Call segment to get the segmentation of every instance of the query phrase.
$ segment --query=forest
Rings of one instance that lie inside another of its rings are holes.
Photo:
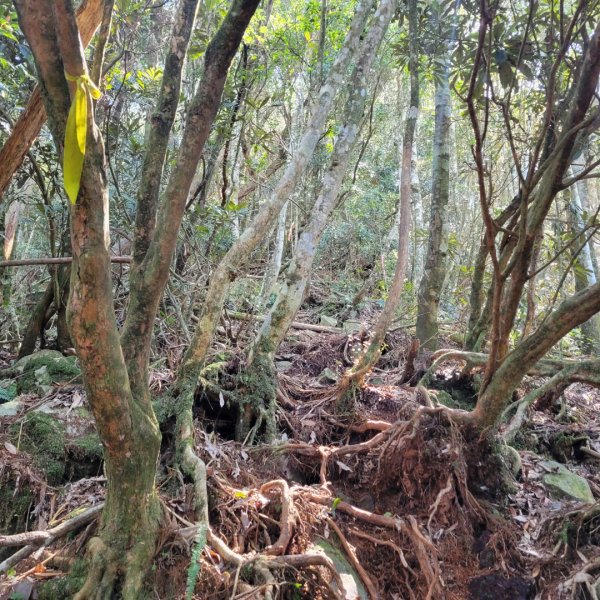
[[[0,0],[0,473],[0,600],[314,600],[600,600],[600,84],[600,0]]]

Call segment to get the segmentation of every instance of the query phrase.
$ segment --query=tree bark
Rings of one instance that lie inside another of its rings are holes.
[[[230,283],[258,245],[264,240],[309,162],[319,140],[338,91],[343,83],[346,70],[352,59],[358,46],[373,0],[360,0],[355,11],[355,15],[343,47],[335,60],[312,108],[310,117],[295,154],[288,164],[285,171],[270,197],[260,208],[254,219],[236,241],[219,264],[212,276],[192,343],[186,355],[185,362],[199,366],[203,364],[217,325]]]
[[[293,257],[287,271],[280,291],[261,328],[253,345],[251,354],[262,354],[271,360],[289,328],[301,304],[310,275],[319,242],[338,199],[338,195],[354,148],[367,101],[368,76],[375,57],[392,17],[393,11],[393,0],[382,0],[364,42],[361,56],[348,85],[349,96],[345,107],[339,136],[336,142],[328,170],[323,177],[319,194],[311,213],[310,219],[301,234]]]
[[[523,341],[507,356],[478,400],[476,407],[472,414],[475,421],[481,428],[493,427],[498,421],[512,393],[520,384],[523,378],[535,363],[539,360],[563,337],[570,331],[600,311],[600,284],[596,283],[564,301],[556,310],[551,313],[532,335]]]
[[[250,19],[258,4],[258,0],[235,0],[206,53],[204,78],[189,110],[179,159],[160,208],[162,218],[154,218],[159,183],[154,177],[143,189],[140,205],[147,219],[137,219],[135,268],[137,277],[132,285],[132,299],[123,335],[119,334],[114,314],[108,240],[108,193],[104,147],[91,111],[88,120],[88,139],[79,195],[71,210],[71,233],[73,260],[68,316],[73,339],[82,368],[88,398],[105,451],[107,483],[107,497],[99,534],[89,544],[91,563],[86,582],[76,600],[115,598],[118,594],[128,600],[144,597],[143,578],[154,553],[160,513],[154,484],[155,470],[160,444],[160,434],[150,401],[147,374],[148,351],[158,302],[166,281],[192,176],[218,107],[228,69]],[[70,98],[64,72],[78,76],[86,73],[85,60],[70,2],[66,0],[16,0],[20,23],[35,56],[50,127],[57,145],[61,149]],[[195,14],[195,5],[189,0],[182,0],[175,22],[168,60],[176,60],[175,69],[165,68],[168,83],[175,85],[185,56]],[[158,133],[149,152],[154,159],[160,158],[166,130],[157,126]],[[165,98],[171,90],[166,90],[159,105],[167,122],[178,96]]]
[[[435,84],[435,126],[433,148],[431,205],[428,246],[423,273],[418,292],[416,334],[422,346],[434,350],[438,347],[438,318],[440,295],[446,274],[445,261],[447,253],[446,208],[449,200],[450,184],[449,170],[450,166],[450,152],[449,139],[451,112],[451,106],[449,80],[449,54],[452,49],[448,46],[440,75]]]
[[[418,8],[416,0],[408,0],[409,20],[409,53],[410,99],[405,119],[402,146],[400,178],[400,212],[398,232],[398,256],[393,279],[385,305],[376,323],[368,348],[358,359],[351,369],[345,374],[338,384],[339,391],[343,394],[352,384],[360,382],[376,363],[381,354],[381,348],[388,329],[393,321],[400,302],[407,270],[410,226],[411,218],[410,212],[412,185],[412,155],[420,104],[419,73]]]
[[[580,194],[585,193],[584,182],[579,182],[570,188],[570,201],[568,205],[569,224],[575,243],[571,245],[571,254],[573,262],[573,273],[575,281],[575,288],[578,293],[587,287],[596,283],[596,276],[592,258],[592,249],[586,235],[583,219],[583,200]],[[587,321],[581,324],[581,331],[583,338],[581,345],[582,350],[589,354],[597,354],[600,349],[600,315],[595,315]],[[579,174],[583,169],[578,165],[574,163],[571,170],[574,175]]]

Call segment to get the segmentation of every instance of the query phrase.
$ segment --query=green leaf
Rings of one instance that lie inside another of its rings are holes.
[[[337,507],[342,500],[341,498],[337,497],[333,500],[332,507],[332,515],[335,516],[336,510]]]

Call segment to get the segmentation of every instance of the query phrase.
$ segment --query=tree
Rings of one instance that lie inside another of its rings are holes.
[[[510,352],[509,344],[523,290],[528,279],[535,243],[554,200],[559,191],[575,183],[578,178],[565,179],[577,141],[594,121],[594,115],[589,113],[600,71],[600,27],[596,28],[586,45],[586,52],[579,67],[579,81],[572,89],[560,89],[559,70],[566,68],[565,55],[570,45],[576,43],[575,34],[577,24],[584,18],[580,8],[575,9],[561,39],[555,41],[556,54],[549,54],[549,80],[545,90],[544,120],[537,133],[532,153],[525,169],[517,151],[511,123],[511,96],[516,80],[512,65],[507,64],[508,55],[496,50],[496,64],[505,89],[504,98],[499,98],[494,88],[494,80],[488,78],[488,94],[481,99],[477,91],[483,67],[483,59],[495,14],[485,1],[481,7],[478,43],[466,98],[475,140],[473,152],[477,170],[480,203],[485,226],[485,241],[493,266],[493,286],[489,294],[491,311],[490,354],[473,419],[480,427],[489,427],[497,422],[510,394],[515,390],[528,370],[557,342],[568,332],[600,310],[597,284],[588,287],[566,300],[546,317],[538,328]],[[519,179],[518,211],[510,222],[510,229],[502,231],[490,213],[490,192],[486,177],[484,151],[487,128],[481,124],[478,114],[478,100],[483,104],[484,114],[488,115],[491,100],[495,101],[501,111]],[[529,38],[527,33],[532,26],[535,7],[529,7],[526,35],[517,47],[518,67],[524,55],[523,48]],[[562,113],[556,113],[555,96],[561,92],[565,95],[565,105]],[[498,253],[495,238],[501,231],[503,237]]]
[[[352,22],[342,48],[334,61],[311,109],[307,124],[303,131],[295,152],[269,198],[261,205],[256,215],[219,263],[210,280],[193,340],[184,358],[179,377],[180,400],[191,410],[199,373],[202,368],[217,325],[230,283],[249,258],[252,252],[270,232],[280,212],[305,170],[316,147],[338,91],[343,83],[346,70],[356,53],[365,24],[373,4],[373,0],[360,0],[357,4]],[[272,429],[272,415],[265,424]]]
[[[450,128],[451,108],[450,85],[450,56],[456,35],[456,25],[452,25],[448,34],[442,26],[441,8],[438,6],[432,19],[434,28],[439,32],[441,37],[448,36],[449,40],[442,46],[441,65],[435,76],[435,127],[433,143],[432,180],[428,244],[423,273],[419,287],[416,332],[417,337],[423,346],[435,350],[438,344],[438,314],[441,292],[446,274],[447,235],[446,218],[446,209],[450,194]]]
[[[235,0],[206,52],[203,78],[186,114],[186,124],[177,161],[161,199],[160,184],[168,140],[178,103],[182,71],[198,5],[197,0],[182,0],[177,12],[145,160],[138,199],[131,287],[131,302],[123,332],[119,334],[114,316],[108,241],[108,193],[104,145],[91,110],[88,114],[86,151],[79,191],[71,210],[71,238],[73,263],[68,313],[70,328],[82,369],[89,402],[105,449],[107,494],[99,535],[90,542],[91,565],[86,583],[76,598],[113,598],[118,590],[126,599],[143,598],[143,578],[154,552],[160,516],[154,483],[160,436],[148,389],[148,362],[153,321],[167,278],[193,174],[220,103],[227,72],[245,30],[258,5],[258,0]],[[58,148],[63,148],[71,95],[85,93],[84,102],[91,106],[86,63],[72,6],[68,0],[44,1],[16,0],[20,24],[35,58],[49,125]],[[75,81],[68,85],[65,72]]]
[[[274,356],[302,303],[319,242],[340,195],[340,189],[356,142],[367,101],[368,77],[372,65],[393,15],[393,1],[382,0],[372,19],[372,23],[364,39],[360,57],[348,84],[348,96],[341,120],[340,131],[335,143],[328,168],[323,176],[320,189],[309,219],[300,236],[294,253],[287,268],[282,286],[250,349],[247,370],[259,380],[275,381]],[[261,410],[256,408],[244,414],[245,422],[238,437],[244,440],[250,429],[250,422],[260,420]],[[258,399],[259,407],[264,404],[266,412],[274,412],[275,395],[273,391],[271,397]],[[272,386],[262,383],[256,386],[256,394],[265,396],[264,390],[273,390]]]
[[[408,262],[410,220],[410,208],[412,188],[412,156],[420,102],[419,59],[418,12],[417,0],[411,0],[408,4],[408,28],[409,46],[408,67],[410,79],[410,98],[405,117],[400,159],[398,241],[397,261],[393,278],[383,310],[379,316],[367,348],[360,356],[353,366],[338,383],[338,393],[344,395],[352,385],[361,382],[379,359],[386,332],[391,324],[400,303]]]

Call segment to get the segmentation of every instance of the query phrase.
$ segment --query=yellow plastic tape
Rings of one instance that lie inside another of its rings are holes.
[[[102,94],[87,74],[73,76],[65,72],[66,79],[76,83],[76,92],[70,108],[65,131],[63,166],[64,186],[71,203],[75,205],[78,195],[86,147],[88,103],[92,98],[97,100]]]

